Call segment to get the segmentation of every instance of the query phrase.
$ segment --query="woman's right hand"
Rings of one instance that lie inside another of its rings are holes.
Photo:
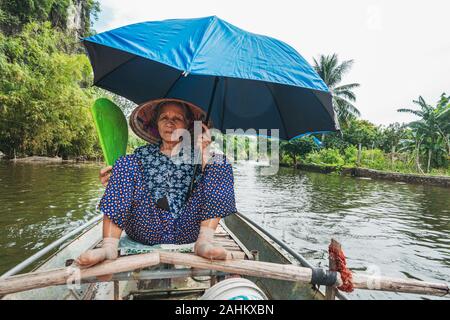
[[[109,167],[102,168],[100,171],[99,178],[103,186],[106,187],[110,178],[112,169],[112,166],[107,166]]]

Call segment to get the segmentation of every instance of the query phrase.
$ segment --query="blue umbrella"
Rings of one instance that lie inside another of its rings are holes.
[[[323,131],[335,131],[339,129],[333,108],[331,95],[328,88],[319,76],[301,55],[285,43],[270,37],[254,34],[243,30],[215,16],[202,18],[190,19],[177,19],[133,24],[105,32],[83,39],[94,71],[94,84],[139,104],[152,99],[163,98],[176,98],[189,101],[203,108],[214,123],[215,127],[223,132],[227,129],[279,129],[279,138],[290,139],[306,132]]]

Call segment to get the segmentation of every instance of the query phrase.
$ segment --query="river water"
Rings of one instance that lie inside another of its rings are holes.
[[[281,167],[277,175],[265,176],[259,174],[260,168],[254,164],[242,163],[234,167],[237,206],[239,211],[263,226],[317,266],[327,267],[327,248],[331,238],[337,239],[342,245],[350,268],[355,271],[380,272],[384,275],[430,281],[441,281],[450,282],[450,189],[435,187],[345,177],[306,172]],[[95,208],[103,189],[98,181],[99,164],[37,164],[0,162],[0,273],[4,272],[56,239],[93,217],[96,213]],[[418,299],[425,296],[357,290],[348,297],[356,299]]]

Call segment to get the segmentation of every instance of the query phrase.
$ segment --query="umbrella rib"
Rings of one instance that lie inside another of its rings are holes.
[[[137,58],[137,57],[135,54],[134,56],[125,61],[109,71],[98,79],[98,80],[93,83],[93,85],[96,85],[102,80],[109,75],[115,71],[119,68],[133,60]]]
[[[280,110],[278,102],[273,92],[271,87],[269,86],[267,82],[264,82],[265,86],[268,88],[275,103],[275,105],[279,113],[280,119],[282,123],[283,129],[286,135],[287,139],[289,139],[288,133],[286,127],[285,122],[282,115],[281,110]]]
[[[223,95],[224,93],[222,107],[222,111],[221,120],[222,118],[220,130],[222,132],[224,127],[225,119],[225,108],[227,104],[226,94],[227,90],[227,78],[224,78],[224,90]]]
[[[330,117],[333,123],[334,121],[335,123],[333,115],[334,116],[335,116],[335,111],[332,105],[332,109],[333,114],[334,115],[330,114],[330,113],[326,107],[317,96],[315,92],[317,92],[314,90],[310,90],[310,91],[313,96],[325,110],[325,111]],[[337,129],[339,128],[339,124],[340,123],[336,122],[335,127]],[[330,94],[331,96],[331,93]]]
[[[212,107],[216,93],[217,85],[219,81],[219,77],[217,76],[214,77],[214,82],[212,91],[210,99],[207,113],[205,122],[208,123],[209,121],[210,115],[212,108]]]
[[[167,96],[174,87],[179,80],[183,74],[183,72],[179,74],[179,75],[172,84],[166,92],[163,97],[164,98],[168,97]]]

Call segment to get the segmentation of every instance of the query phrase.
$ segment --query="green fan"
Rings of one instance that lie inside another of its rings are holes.
[[[126,119],[120,108],[113,102],[105,98],[99,98],[94,103],[91,109],[92,114],[99,138],[101,147],[103,152],[106,163],[108,166],[112,166],[118,158],[126,154],[128,138],[128,128]]]

